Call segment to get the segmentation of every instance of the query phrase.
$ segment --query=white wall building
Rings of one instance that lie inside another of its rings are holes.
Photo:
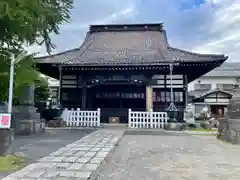
[[[50,77],[47,77],[48,85],[50,90],[50,94],[52,102],[53,105],[57,105],[58,103],[58,98],[59,84],[59,80],[54,79]]]
[[[239,85],[240,83],[240,63],[224,63],[223,65],[213,70],[201,77],[190,83],[189,83],[188,87],[188,91],[192,92],[193,91],[205,92],[211,90],[217,89],[218,88],[225,91],[230,91],[231,93],[235,85]]]
[[[233,93],[233,89],[240,85],[240,63],[224,63],[223,65],[215,69],[201,77],[190,83],[189,83],[188,87],[189,97],[193,97],[195,106],[196,115],[198,115],[202,108],[207,107],[211,113],[217,114],[219,110],[224,114],[226,113],[227,108],[226,108],[230,101],[231,95]],[[240,92],[235,95],[240,96]]]

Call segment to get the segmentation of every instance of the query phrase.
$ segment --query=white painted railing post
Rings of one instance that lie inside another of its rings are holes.
[[[65,120],[66,124],[66,125],[72,127],[72,126],[79,127],[98,127],[100,126],[101,110],[99,107],[96,111],[83,111],[79,108],[78,107],[75,111],[73,108],[69,110],[66,107],[63,111],[61,116],[64,122]]]
[[[73,107],[70,112],[70,126],[73,126],[73,122],[75,118],[75,115]]]
[[[66,107],[66,118],[67,126],[71,125],[70,124],[70,116],[71,118],[70,109],[69,111]]]
[[[81,116],[80,112],[81,114],[80,108],[78,108],[76,114],[77,112],[77,115],[76,120],[77,118],[76,126],[80,126],[80,121],[81,123],[80,118],[81,118],[80,114]]]
[[[150,111],[133,111],[130,109],[129,108],[128,117],[128,127],[131,128],[161,128],[165,127],[162,125],[167,123],[166,119],[167,115],[167,113],[165,112],[154,112],[151,108]]]
[[[128,127],[131,128],[131,122],[132,124],[131,120],[132,122],[132,116],[131,118],[132,113],[131,115],[132,110],[130,109],[129,108],[128,117]]]
[[[150,117],[150,128],[153,128],[153,109],[150,109],[149,113]]]
[[[97,110],[97,124],[98,128],[100,125],[101,111],[101,109],[99,107]]]
[[[66,112],[68,112],[66,107],[63,111],[61,116],[63,121],[65,121],[65,122],[67,126],[67,120],[68,116],[67,115],[68,113]]]

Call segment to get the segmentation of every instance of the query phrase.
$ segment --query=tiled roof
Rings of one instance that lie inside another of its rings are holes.
[[[196,62],[205,61],[203,62],[211,61],[222,60],[226,58],[228,58],[227,57],[223,55],[207,54],[203,54],[195,53],[180,49],[171,47],[169,47],[169,50],[172,56],[173,57],[177,60],[179,60],[185,62]]]
[[[89,31],[81,47],[70,51],[50,56],[38,58],[38,63],[56,63],[70,65],[90,66],[93,65],[101,66],[132,65],[152,65],[162,63],[167,63],[176,61],[185,62],[198,62],[202,61],[205,62],[222,60],[221,61],[228,59],[223,55],[206,55],[189,52],[175,48],[169,46],[166,37],[165,32],[162,27],[162,24],[139,24],[137,25],[113,25],[91,26]]]
[[[190,91],[190,94],[195,97],[193,98],[195,99],[203,98],[211,94],[216,93],[220,93],[218,92],[223,93],[229,96],[233,96],[231,95],[233,94],[227,91],[221,90],[223,89],[216,88],[208,91],[202,92],[203,93],[199,94],[200,91],[195,91],[197,90],[193,91]]]

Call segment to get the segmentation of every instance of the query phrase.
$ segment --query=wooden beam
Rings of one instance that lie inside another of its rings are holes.
[[[83,81],[82,92],[82,109],[85,110],[86,109],[87,99],[87,92],[86,79],[87,78],[83,77]]]
[[[61,108],[62,102],[61,104],[62,100],[62,66],[59,66],[59,85],[58,100],[59,105]]]
[[[188,78],[186,73],[184,76],[184,91],[185,91],[184,95],[185,97],[184,98],[185,102],[185,106],[187,106],[188,102]]]
[[[153,109],[153,97],[152,99],[153,95],[153,90],[151,86],[146,86],[146,110],[149,111],[152,109]]]

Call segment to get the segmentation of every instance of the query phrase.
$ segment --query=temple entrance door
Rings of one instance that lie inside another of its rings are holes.
[[[95,86],[92,88],[90,90],[89,96],[91,96],[91,104],[93,109],[101,108],[101,122],[104,123],[108,123],[109,117],[119,117],[120,121],[120,123],[128,123],[128,111],[129,109],[141,111],[145,111],[146,107],[146,90],[145,86],[131,85],[98,85],[100,86]]]

